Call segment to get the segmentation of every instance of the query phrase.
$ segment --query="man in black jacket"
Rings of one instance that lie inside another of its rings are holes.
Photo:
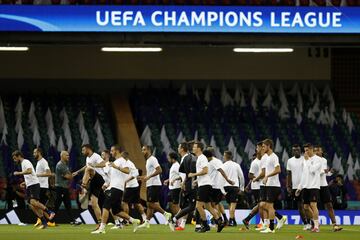
[[[343,176],[339,174],[335,177],[337,178],[330,184],[330,192],[331,192],[334,209],[339,210],[344,210],[346,209],[348,204],[347,203],[346,196],[347,192],[346,188],[344,184]]]
[[[186,222],[187,215],[192,213],[195,209],[196,201],[196,187],[193,183],[194,179],[188,177],[188,173],[196,173],[196,158],[189,151],[189,147],[188,143],[183,143],[179,144],[178,151],[181,157],[179,172],[185,174],[185,179],[182,185],[181,201],[180,205],[181,209],[175,216],[173,219],[174,223],[181,219],[179,226],[175,228],[178,231],[184,230]]]

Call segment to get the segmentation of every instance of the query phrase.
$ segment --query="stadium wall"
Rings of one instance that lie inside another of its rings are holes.
[[[331,80],[330,56],[326,49],[320,49],[319,55],[316,49],[310,48],[295,48],[294,53],[278,54],[254,54],[234,53],[231,46],[169,46],[165,45],[161,53],[109,53],[101,52],[101,46],[47,45],[45,46],[30,46],[29,52],[0,52],[0,63],[2,67],[0,74],[0,80],[27,79],[34,79],[51,80],[55,79],[70,80],[86,79],[91,80],[211,80],[282,80],[286,81],[293,80]]]

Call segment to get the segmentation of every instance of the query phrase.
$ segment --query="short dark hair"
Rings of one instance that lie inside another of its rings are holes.
[[[191,140],[187,142],[187,143],[188,148],[191,152],[194,144],[195,144],[195,140]]]
[[[23,153],[19,150],[15,150],[12,154],[12,157],[20,157],[24,158],[24,157]]]
[[[151,152],[153,151],[151,146],[149,145],[143,145],[143,147],[144,147]]]
[[[311,143],[307,143],[303,145],[303,148],[313,148],[313,145]]]
[[[183,148],[183,151],[188,152],[189,150],[189,148],[188,143],[184,142],[183,142],[179,144],[179,146],[182,150]]]
[[[37,147],[33,150],[37,150],[42,156],[43,154],[43,150],[39,147]]]
[[[208,158],[214,157],[213,156],[213,154],[211,150],[207,149],[203,151],[203,154]]]
[[[215,148],[214,147],[210,145],[211,146],[207,146],[206,149],[207,150],[211,152],[212,156],[216,155],[215,154]]]
[[[122,157],[126,159],[130,158],[129,157],[129,153],[127,151],[123,151],[121,154]]]
[[[291,147],[294,148],[301,148],[299,144],[295,144]]]
[[[225,152],[224,150],[224,155],[225,155],[230,159],[234,158],[233,157],[233,153],[231,151],[227,150]]]
[[[343,175],[341,174],[337,174],[336,177],[338,177],[342,179],[343,179]]]
[[[198,148],[202,149],[200,150],[203,151],[204,151],[205,146],[204,145],[202,142],[197,142],[193,143],[196,144]]]
[[[101,152],[103,152],[110,155],[110,151],[106,149]]]
[[[256,146],[261,146],[263,143],[263,141],[260,141],[256,143]]]
[[[318,144],[313,146],[315,147],[313,148],[321,148],[322,150],[322,146]]]
[[[171,152],[168,154],[170,159],[174,159],[174,160],[178,161],[178,156],[175,152]]]
[[[116,144],[111,147],[116,148],[114,149],[120,152],[123,152],[123,148],[118,144]]]
[[[267,138],[268,139],[263,140],[262,143],[269,147],[271,149],[273,149],[273,145],[274,145],[272,140]]]
[[[88,144],[84,144],[80,147],[83,148],[87,148],[91,150],[91,151],[95,151],[94,150],[92,146],[93,145]]]

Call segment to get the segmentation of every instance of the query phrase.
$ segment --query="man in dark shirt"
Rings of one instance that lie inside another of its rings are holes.
[[[330,192],[331,192],[334,209],[343,210],[345,210],[347,207],[347,203],[346,196],[347,192],[346,188],[344,184],[343,176],[339,174],[335,177],[337,178],[331,183],[330,188]]]
[[[186,222],[186,216],[191,213],[195,210],[196,200],[196,187],[193,183],[193,178],[189,178],[188,175],[190,173],[196,173],[196,158],[189,152],[189,148],[188,144],[184,142],[180,144],[178,148],[178,152],[181,157],[179,172],[185,174],[185,180],[182,186],[182,196],[180,205],[181,209],[175,216],[173,219],[174,223],[181,219],[179,226],[175,228],[178,231],[184,230]]]
[[[61,159],[56,165],[55,176],[56,197],[55,206],[55,212],[57,213],[62,202],[63,202],[66,210],[66,212],[70,220],[70,224],[74,224],[77,225],[81,224],[81,222],[77,222],[72,215],[71,208],[71,204],[69,188],[69,184],[73,177],[73,175],[70,171],[68,165],[69,157],[69,153],[66,151],[62,151],[60,155]]]

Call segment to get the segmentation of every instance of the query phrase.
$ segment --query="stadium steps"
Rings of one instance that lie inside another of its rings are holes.
[[[146,172],[145,167],[145,161],[144,157],[141,152],[141,144],[138,136],[139,136],[136,128],[134,120],[129,103],[128,99],[120,96],[113,96],[111,102],[112,100],[112,107],[116,122],[116,134],[117,142],[129,152],[130,158],[134,163],[138,169],[142,169],[144,173]],[[146,185],[142,184],[141,193],[141,198],[146,200],[146,191],[145,186]]]

